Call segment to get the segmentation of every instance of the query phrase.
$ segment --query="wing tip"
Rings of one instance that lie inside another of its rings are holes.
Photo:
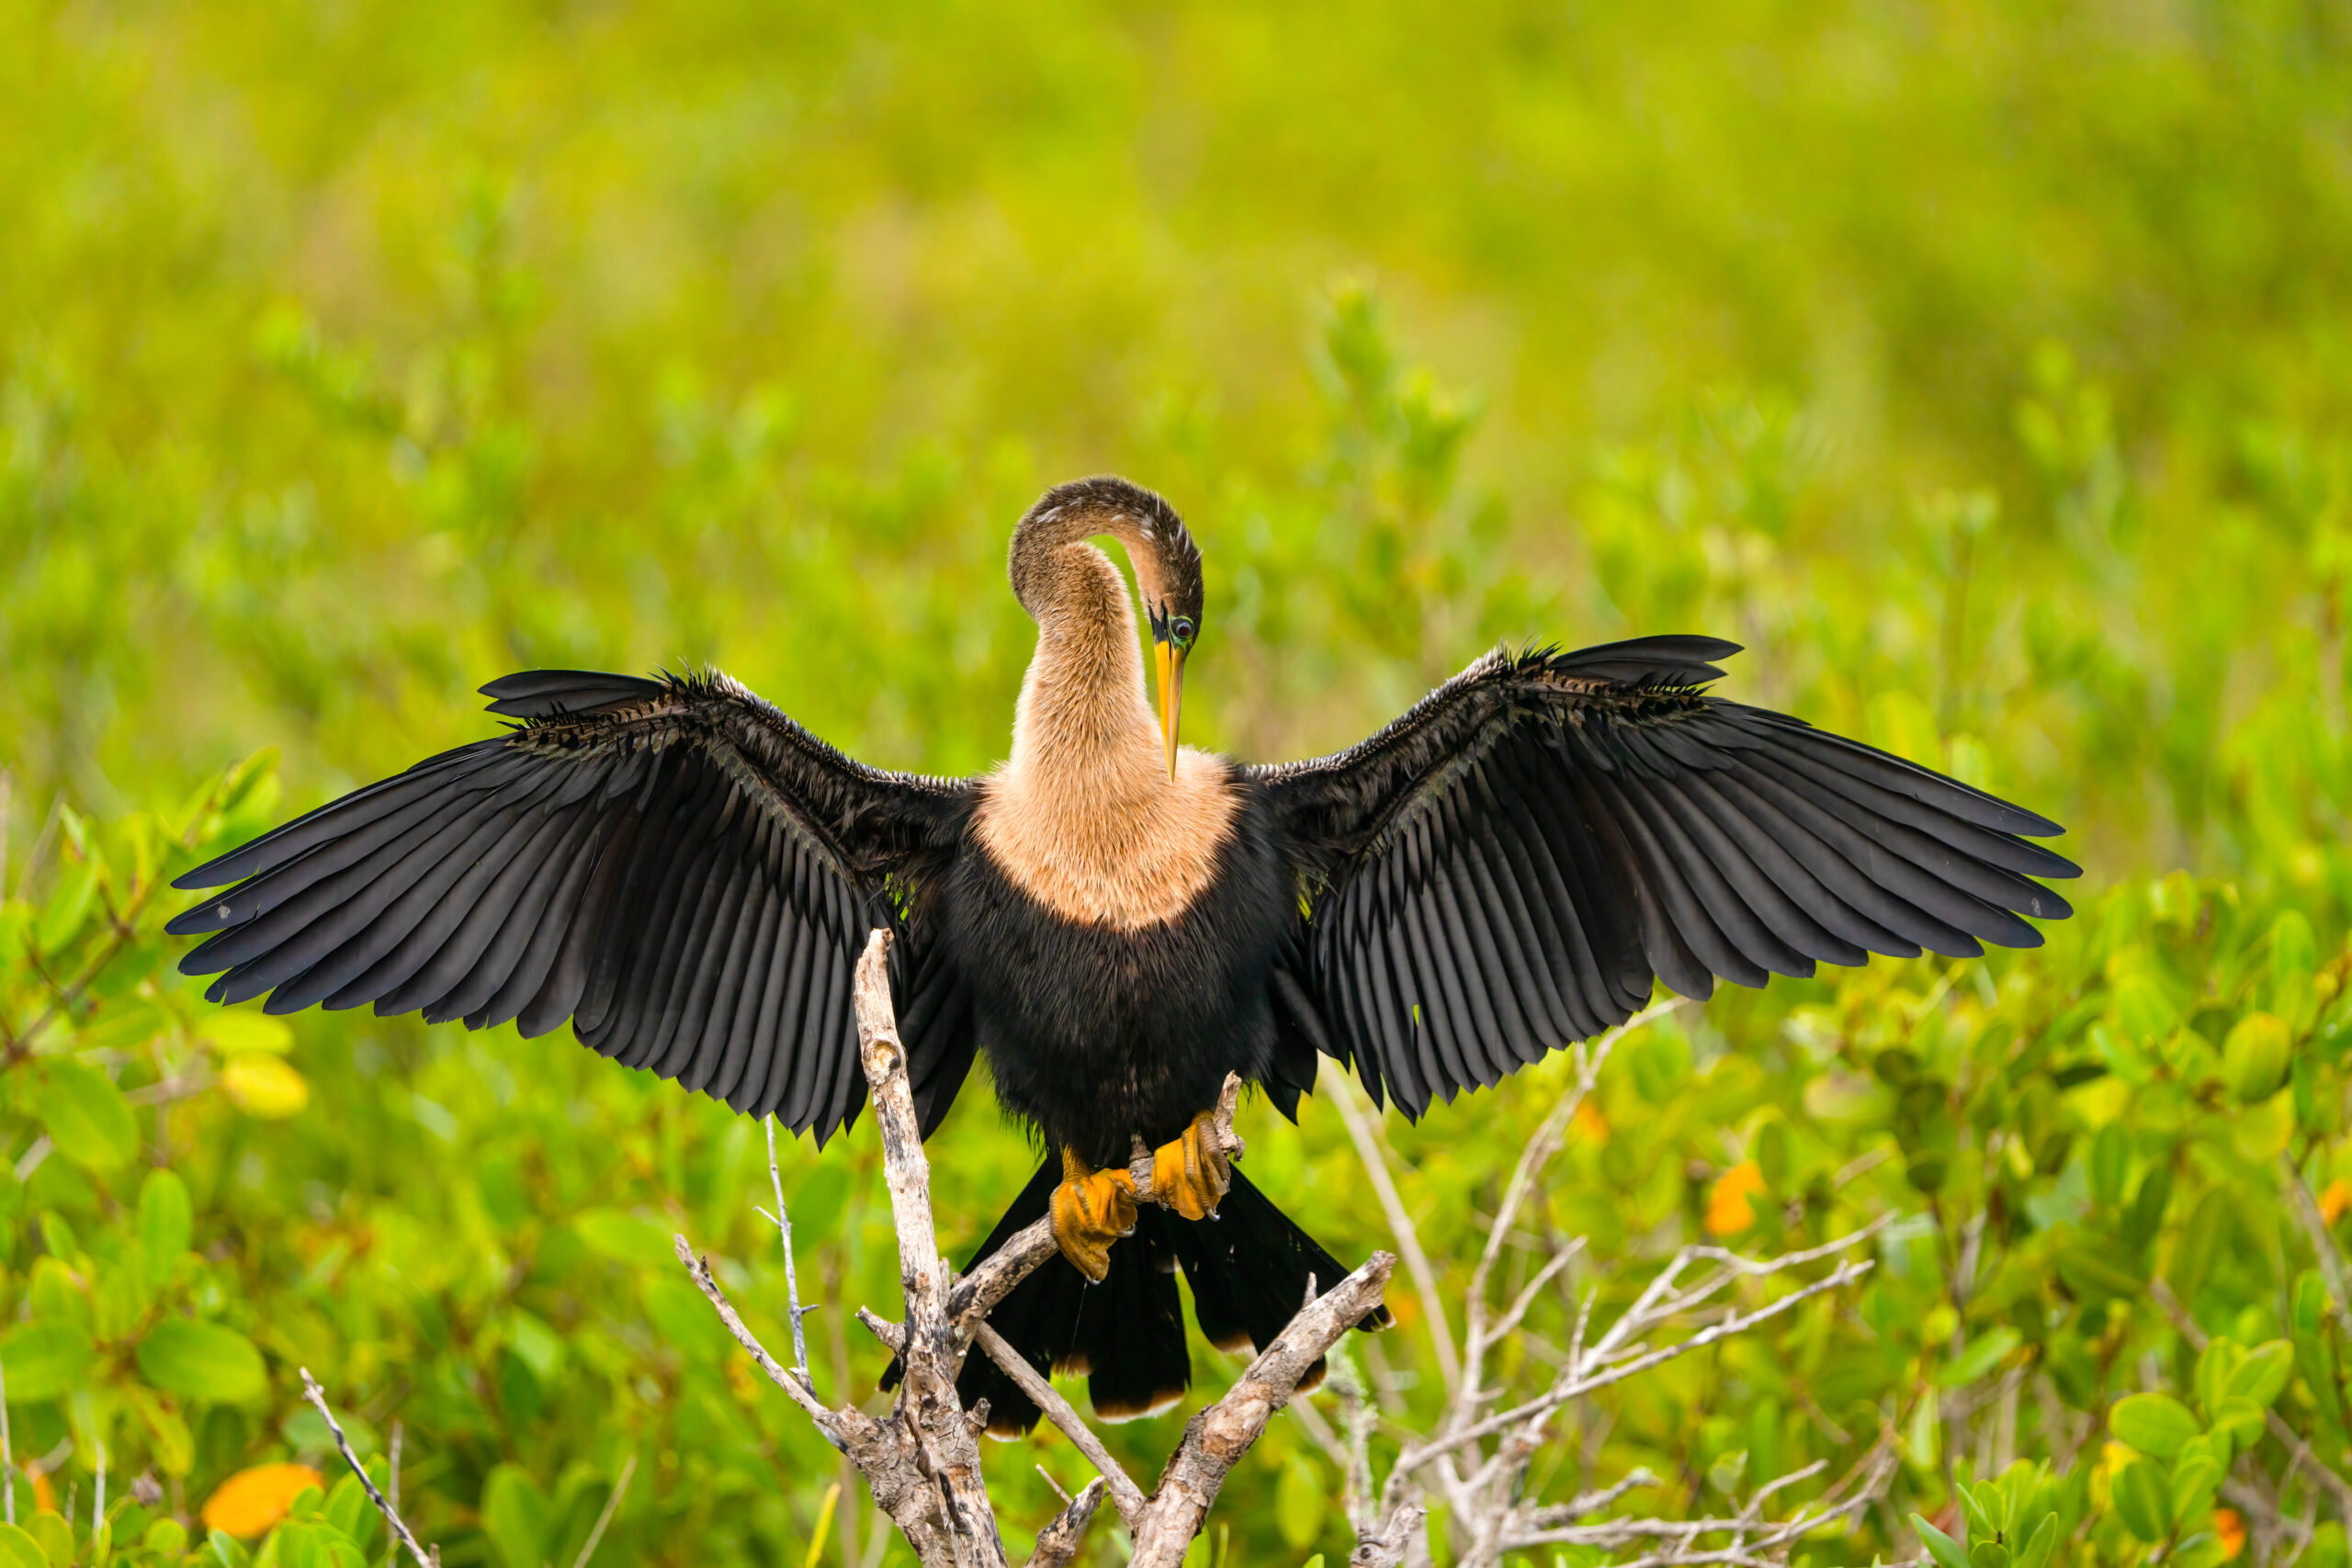
[[[165,923],[164,931],[168,937],[184,938],[203,936],[225,928],[228,913],[226,905],[217,900],[208,900],[189,907]]]

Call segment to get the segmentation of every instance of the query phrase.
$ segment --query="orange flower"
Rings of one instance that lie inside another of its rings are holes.
[[[55,1489],[46,1472],[33,1469],[28,1466],[37,1512],[59,1513]]]
[[[2224,1560],[2236,1560],[2243,1552],[2248,1538],[2244,1517],[2234,1509],[2222,1507],[2215,1510],[2213,1517],[2217,1540],[2222,1548]]]
[[[2320,1195],[2319,1206],[2324,1221],[2331,1227],[2337,1224],[2348,1210],[2352,1210],[2352,1184],[2339,1179],[2329,1183]]]
[[[248,1468],[232,1476],[214,1492],[200,1511],[205,1527],[242,1539],[257,1538],[286,1517],[293,1500],[307,1488],[323,1486],[322,1477],[311,1467],[298,1463],[277,1463]]]
[[[1744,1231],[1754,1224],[1756,1217],[1750,1198],[1766,1192],[1766,1184],[1755,1161],[1744,1161],[1723,1173],[1709,1188],[1704,1223],[1709,1233],[1721,1238]]]
[[[1572,1116],[1571,1125],[1579,1139],[1595,1145],[1606,1144],[1610,1135],[1609,1124],[1600,1111],[1589,1099],[1580,1102]]]

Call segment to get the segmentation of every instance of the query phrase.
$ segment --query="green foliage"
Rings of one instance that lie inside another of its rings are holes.
[[[1693,26],[1643,6],[902,10],[314,6],[243,0],[212,6],[0,10],[0,1345],[13,1443],[68,1521],[19,1473],[0,1562],[379,1562],[384,1540],[298,1389],[309,1367],[377,1465],[404,1430],[403,1503],[454,1567],[573,1562],[630,1459],[637,1462],[596,1562],[854,1562],[877,1526],[860,1486],[723,1339],[669,1256],[673,1231],[706,1247],[770,1345],[789,1342],[759,1130],[553,1038],[211,1007],[172,969],[167,878],[212,849],[488,728],[465,694],[510,668],[715,660],[861,756],[963,772],[1001,753],[1028,632],[1001,580],[1004,529],[1046,482],[1111,468],[1167,489],[1206,545],[1210,609],[1186,692],[1192,738],[1256,758],[1351,741],[1495,639],[1712,630],[1749,644],[1726,686],[2024,799],[2072,827],[2083,913],[2034,953],[1896,963],[1721,996],[1626,1041],[1533,1224],[1586,1236],[1605,1315],[1684,1239],[1778,1249],[1891,1214],[1865,1283],[1609,1392],[1545,1496],[1652,1469],[1642,1507],[1692,1514],[1818,1460],[1793,1507],[1883,1442],[1898,1459],[1889,1507],[1797,1547],[1797,1561],[2219,1562],[2222,1478],[2352,1462],[2346,1323],[2295,1186],[2340,1244],[2352,1213],[2347,1088],[2352,459],[2342,360],[2352,39],[2323,10],[1729,7]],[[868,1136],[785,1160],[820,1385],[850,1398],[880,1369],[847,1312],[891,1303],[895,1273]],[[1560,1066],[1388,1129],[1449,1300]],[[1346,1557],[1329,1458],[1284,1420],[1228,1483],[1203,1562]],[[1326,1108],[1293,1130],[1250,1109],[1251,1173],[1346,1256],[1389,1239]],[[975,1242],[1034,1164],[976,1087],[933,1146],[951,1246]],[[300,1461],[328,1479],[243,1542],[200,1515],[231,1476]],[[1084,1466],[1050,1438],[990,1459],[1014,1533],[1043,1524]],[[1372,1366],[1410,1421],[1439,1397],[1417,1297]],[[1176,1440],[1173,1416],[1111,1434],[1139,1475]],[[1529,1326],[1564,1338],[1568,1307],[1545,1299]],[[2347,1562],[2333,1521],[2302,1561]]]

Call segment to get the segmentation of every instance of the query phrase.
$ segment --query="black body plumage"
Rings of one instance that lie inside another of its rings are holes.
[[[1237,829],[1223,845],[1212,883],[1176,919],[1134,931],[1075,922],[1023,892],[978,845],[959,853],[941,879],[936,939],[969,989],[972,1040],[988,1062],[997,1099],[1057,1148],[1074,1148],[1093,1166],[1125,1165],[1133,1134],[1153,1146],[1176,1137],[1204,1107],[1214,1104],[1228,1072],[1266,1087],[1287,1111],[1313,1083],[1315,1054],[1296,1032],[1278,1030],[1272,972],[1286,953],[1300,950],[1295,870],[1255,788],[1237,773],[1233,786],[1244,795]]]
[[[989,784],[888,773],[849,759],[727,678],[528,671],[482,688],[515,727],[344,797],[178,879],[184,888],[232,886],[184,912],[169,930],[208,938],[182,962],[222,1002],[268,996],[268,1011],[359,1006],[542,1033],[568,1019],[589,1047],[824,1141],[863,1105],[849,979],[868,929],[893,928],[892,983],[926,1136],[984,1055],[1002,1104],[1048,1142],[1103,1167],[1177,1135],[1237,1071],[1292,1114],[1325,1054],[1408,1116],[1625,1020],[1663,983],[1687,996],[1881,954],[1964,953],[2041,941],[2027,920],[2071,913],[2037,878],[2076,875],[2076,867],[2030,841],[2056,825],[1917,765],[1706,692],[1734,644],[1660,636],[1574,652],[1498,650],[1351,751],[1283,767],[1223,766],[1228,826],[1209,876],[1172,918],[1140,925],[1074,919],[1035,897],[992,853],[979,825]],[[1090,1369],[1099,1409],[1134,1414],[1182,1390],[1188,1367],[1170,1270],[1182,1268],[1211,1337],[1266,1343],[1313,1277],[1334,1280],[1340,1266],[1244,1183],[1214,1224],[1148,1211],[1097,1288],[1057,1258],[1004,1304],[998,1325],[1036,1365]],[[1115,480],[1054,491],[1032,513],[1076,538],[1117,527],[1162,597],[1149,606],[1155,628],[1193,626],[1200,612],[1198,554],[1167,503]],[[988,1394],[999,1430],[1024,1427],[1037,1414],[991,1367],[971,1365],[965,1393]],[[1054,564],[1015,540],[1014,576],[1034,613],[1054,588]],[[998,1228],[1004,1235],[1043,1212],[1057,1168],[1050,1158]]]

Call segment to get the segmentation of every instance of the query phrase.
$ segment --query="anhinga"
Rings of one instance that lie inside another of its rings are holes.
[[[175,934],[214,933],[183,961],[225,1003],[269,993],[268,1012],[357,1006],[542,1033],[570,1018],[585,1045],[824,1141],[863,1104],[849,990],[865,931],[893,927],[892,979],[926,1135],[984,1055],[1001,1105],[1042,1137],[1049,1156],[980,1250],[1050,1212],[1062,1252],[998,1310],[996,1326],[1040,1368],[1088,1372],[1098,1415],[1143,1415],[1174,1400],[1190,1378],[1174,1270],[1188,1275],[1201,1331],[1218,1345],[1268,1344],[1317,1279],[1345,1270],[1204,1144],[1201,1132],[1228,1070],[1259,1086],[1289,1116],[1327,1054],[1409,1115],[1621,1021],[1647,1002],[1655,978],[1688,997],[1881,954],[1965,954],[2041,941],[2020,916],[2065,918],[2068,904],[2030,878],[2077,875],[2071,863],[2027,840],[2057,825],[1925,768],[1703,690],[1736,645],[1693,635],[1485,656],[1355,749],[1313,761],[1257,767],[1177,745],[1182,676],[1204,614],[1200,551],[1163,499],[1106,477],[1054,488],[1022,518],[1010,547],[1011,585],[1039,629],[1004,765],[980,779],[942,779],[875,770],[842,754],[728,678],[528,671],[481,688],[516,726],[345,796],[178,879],[184,888],[235,886],[175,919]],[[963,1396],[986,1396],[999,1433],[1026,1430],[1039,1412],[988,1362],[971,1359]],[[1148,620],[1159,711],[1148,705],[1134,607],[1101,536],[1125,547]],[[1140,1134],[1176,1209],[1136,1208],[1125,1166]]]

